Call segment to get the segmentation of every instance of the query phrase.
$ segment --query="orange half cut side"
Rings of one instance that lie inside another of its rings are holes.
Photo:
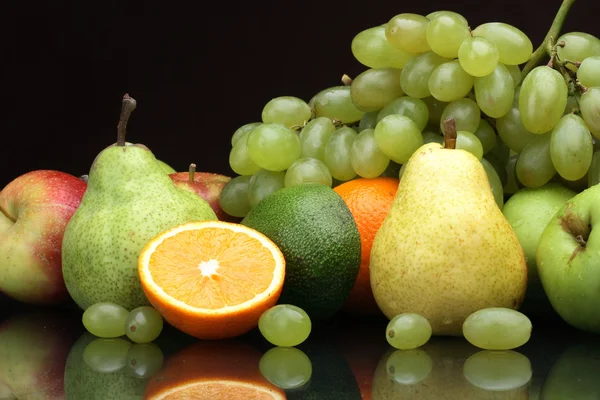
[[[203,221],[183,224],[164,231],[148,242],[140,255],[138,265],[141,285],[149,301],[171,325],[184,332],[201,339],[221,339],[239,336],[256,327],[261,314],[278,302],[285,276],[285,260],[278,246],[260,232],[240,224],[221,221]]]

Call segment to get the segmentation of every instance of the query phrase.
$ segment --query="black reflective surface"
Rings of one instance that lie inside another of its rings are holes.
[[[246,398],[242,392],[223,393],[223,386],[201,385],[209,381],[229,382],[234,387],[260,387],[265,399],[559,399],[600,399],[600,338],[571,328],[552,313],[530,314],[534,328],[530,342],[511,352],[487,352],[474,347],[462,338],[434,337],[422,348],[411,351],[396,351],[388,345],[383,334],[388,320],[381,318],[360,318],[341,314],[324,325],[317,325],[306,342],[297,347],[310,360],[311,378],[301,387],[284,391],[271,384],[261,373],[261,358],[272,347],[256,330],[232,341],[199,341],[167,326],[156,341],[148,345],[133,345],[125,339],[101,340],[85,332],[81,322],[81,312],[74,308],[48,309],[23,306],[3,299],[0,314],[0,399],[143,399],[150,398],[197,399]],[[298,384],[303,378],[297,362],[299,352],[291,352],[290,365],[280,361],[271,380]],[[210,387],[211,393],[201,391]]]

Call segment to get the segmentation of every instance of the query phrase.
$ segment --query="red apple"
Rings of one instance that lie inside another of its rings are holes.
[[[4,399],[3,395],[12,393],[13,397],[7,398],[26,399],[65,399],[64,378],[66,361],[71,348],[83,330],[81,324],[80,314],[54,309],[50,310],[46,308],[21,313],[14,315],[0,324],[0,399]]]
[[[217,216],[219,220],[233,222],[239,222],[241,219],[226,214],[221,208],[219,204],[219,197],[224,187],[232,178],[224,175],[208,172],[195,172],[196,165],[191,163],[189,172],[182,172],[169,174],[175,186],[180,188],[197,194],[207,201]]]
[[[21,302],[30,304],[49,305],[61,303],[70,298],[63,279],[61,256],[63,234],[67,224],[79,205],[88,184],[84,180],[63,172],[47,170],[38,170],[27,173],[16,178],[0,191],[0,291]]]

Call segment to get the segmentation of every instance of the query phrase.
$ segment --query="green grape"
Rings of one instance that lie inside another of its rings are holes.
[[[231,168],[236,174],[243,175],[252,175],[261,168],[250,158],[247,144],[249,135],[256,127],[254,129],[246,131],[240,135],[230,151],[229,158],[229,164]]]
[[[375,127],[377,123],[377,117],[379,113],[379,109],[378,111],[366,112],[361,119],[359,124],[358,131],[359,133],[366,129],[376,128]]]
[[[507,175],[506,164],[509,161],[504,162],[499,159],[492,151],[484,156],[481,160],[485,159],[492,165],[500,179],[501,185],[503,192],[508,179]],[[499,144],[502,144],[501,140]]]
[[[295,347],[273,347],[263,354],[259,362],[259,369],[262,375],[270,382],[274,385],[285,390],[297,389],[308,383],[312,375],[312,364],[310,358],[302,351]]]
[[[154,343],[146,343],[138,344],[136,343],[131,346],[127,354],[127,370],[129,375],[141,379],[147,379],[151,377],[162,368],[164,361],[164,356],[162,350]]]
[[[326,144],[324,150],[324,162],[330,172],[332,177],[340,181],[347,181],[355,177],[356,173],[352,167],[351,160],[351,151],[352,145],[358,134],[352,128],[346,127],[342,127],[333,133],[329,140]]]
[[[402,313],[393,317],[389,322],[386,328],[386,339],[389,344],[396,349],[407,350],[418,348],[428,342],[432,334],[432,329],[428,320],[420,314],[412,313]]]
[[[332,177],[327,167],[323,161],[315,158],[305,157],[307,158],[301,158],[295,161],[285,173],[284,182],[284,186],[288,187],[310,183],[319,183],[331,187],[332,185]]]
[[[444,102],[450,102],[465,97],[472,89],[474,82],[474,78],[462,69],[458,60],[454,60],[440,65],[433,70],[428,81],[428,87],[432,96],[438,100]]]
[[[428,84],[429,78],[434,69],[443,63],[451,61],[451,59],[442,57],[432,51],[428,51],[418,55],[409,61],[407,65],[401,70],[400,79],[400,85],[403,91],[409,96],[416,98],[423,98],[431,96]]]
[[[532,188],[537,188],[549,182],[556,173],[556,169],[551,158],[550,147],[551,133],[541,135],[536,135],[531,142],[528,143],[520,154],[515,167],[517,177],[518,181],[527,187]]]
[[[500,118],[510,111],[514,98],[514,82],[506,66],[502,64],[498,64],[494,71],[488,75],[483,77],[478,77],[474,79],[474,87],[476,100],[482,112],[493,118]]]
[[[467,317],[464,322],[462,330],[465,338],[472,344],[477,347],[487,350],[510,350],[524,345],[530,339],[532,328],[532,324],[528,317],[518,311],[512,309],[499,307],[491,307],[478,310]]]
[[[396,99],[390,103],[380,111],[377,117],[377,121],[378,123],[384,118],[392,114],[405,116],[411,119],[417,126],[419,130],[423,130],[427,124],[429,118],[427,105],[420,99],[414,98],[407,96],[403,96]]]
[[[491,22],[480,25],[471,32],[473,36],[484,37],[495,44],[499,53],[499,62],[508,65],[518,65],[527,62],[533,53],[533,44],[526,34],[517,28],[509,24],[500,22]]]
[[[600,139],[600,87],[591,87],[579,98],[579,104],[581,115],[592,134],[598,139]]]
[[[593,35],[583,32],[569,32],[562,35],[557,39],[557,43],[564,42],[566,46],[557,46],[557,53],[559,60],[567,60],[575,62],[581,62],[587,58],[600,55],[600,39],[599,39]],[[570,63],[566,63],[565,67],[573,71],[577,71],[577,67]]]
[[[314,109],[316,117],[326,117],[330,119],[343,122],[345,124],[350,124],[358,121],[362,118],[364,111],[359,110],[354,104],[352,100],[351,90],[351,86],[336,86],[322,90],[315,96],[314,103]]]
[[[523,387],[528,384],[531,380],[533,373],[530,360],[525,355],[511,350],[499,351],[482,350],[470,356],[465,362],[463,368],[464,377],[473,385],[487,391],[492,391],[505,392]]]
[[[393,162],[395,161],[390,161],[389,165],[388,166],[385,171],[380,175],[383,177],[389,177],[398,178],[399,176],[399,172],[402,166],[400,164]]]
[[[422,15],[411,13],[403,13],[395,16],[388,21],[386,28],[386,37],[391,45],[399,49],[409,53],[423,53],[430,49],[426,39],[426,29],[430,21],[428,18]]]
[[[229,215],[235,217],[243,218],[251,209],[248,198],[248,188],[251,175],[245,176],[237,176],[230,180],[223,188],[219,197],[219,205],[224,212]]]
[[[433,369],[433,361],[426,351],[417,348],[409,350],[396,350],[391,353],[386,360],[386,369],[389,379],[396,383],[409,386],[414,385],[426,379]]]
[[[428,131],[426,131],[422,133],[423,139],[423,144],[432,143],[432,142],[436,142],[442,145],[444,144],[444,138],[441,134],[434,132]]]
[[[414,121],[407,117],[401,115],[394,114],[386,116],[375,126],[374,135],[375,140],[380,149],[392,160],[397,163],[402,164],[406,163],[410,157],[419,147],[423,145],[423,137],[421,131]]]
[[[549,151],[553,165],[560,176],[571,181],[576,181],[584,177],[587,173],[591,164],[594,151],[592,137],[589,130],[584,121],[580,116],[573,114],[568,114],[562,117],[551,133],[551,137],[549,147]]]
[[[400,76],[401,70],[392,68],[381,68],[379,69],[369,69],[356,76],[350,85],[351,97],[354,104],[359,110],[367,112],[380,110],[390,102],[404,94],[400,85]]]
[[[260,332],[267,341],[276,346],[287,347],[291,347],[296,346],[302,343],[309,337],[312,327],[312,323],[310,318],[306,312],[301,308],[290,304],[278,304],[263,312],[259,319],[258,326]]]
[[[125,329],[127,337],[132,341],[136,343],[148,343],[153,341],[161,334],[163,327],[163,319],[161,314],[157,310],[150,306],[141,306],[130,311],[125,322]]]
[[[468,98],[462,98],[451,102],[443,109],[439,124],[441,133],[445,133],[444,126],[444,121],[448,118],[454,118],[457,131],[462,131],[475,132],[477,129],[481,120],[479,107],[475,101]]]
[[[468,26],[468,23],[465,17],[460,14],[453,11],[441,10],[436,11],[432,12],[429,14],[425,16],[430,20],[431,20],[439,16],[445,15],[450,16],[459,20],[466,26]]]
[[[518,108],[519,104],[519,99],[522,86],[520,85],[516,87],[514,91],[514,95],[513,100],[512,107],[514,107]]]
[[[459,48],[462,42],[470,36],[470,32],[468,26],[464,24],[463,19],[459,16],[451,14],[441,14],[430,20],[426,28],[426,38],[431,50],[442,57],[453,58],[457,58]]]
[[[301,144],[302,151],[301,152],[301,157],[309,157],[318,159],[322,161],[324,156],[323,151],[325,145],[333,133],[336,129],[335,126],[329,118],[319,117],[308,122],[300,132],[299,137]]]
[[[495,201],[499,208],[502,210],[504,203],[504,198],[503,185],[497,172],[494,166],[485,158],[481,158],[481,162],[486,172]]]
[[[381,151],[376,142],[374,136],[374,129],[367,129],[358,134],[358,135],[354,141],[351,150],[351,164],[355,172],[360,176],[364,178],[374,178],[380,176],[386,169],[391,159],[386,154]]]
[[[559,71],[544,65],[535,68],[526,76],[522,83],[519,98],[519,108],[522,122],[524,127],[530,132],[536,134],[544,133],[550,131],[558,122],[562,116],[567,103],[568,89],[563,77]]]
[[[271,99],[265,106],[262,111],[262,123],[277,123],[291,128],[304,125],[311,117],[311,109],[305,101],[299,98],[292,96],[282,96]]]
[[[513,87],[517,88],[521,82],[521,70],[519,66],[517,65],[505,65],[509,72],[513,81]]]
[[[519,108],[517,106],[513,106],[503,117],[496,119],[496,128],[499,136],[509,149],[519,154],[523,149],[536,135],[528,131],[523,125],[520,116]]]
[[[483,156],[483,147],[481,143],[477,137],[473,133],[466,131],[457,131],[457,136],[455,148],[458,149],[464,150],[472,154],[480,160]]]
[[[574,95],[569,95],[567,99],[567,103],[564,110],[563,115],[569,114],[579,110],[579,102],[576,96]]]
[[[129,350],[132,346],[132,343],[121,338],[101,338],[91,341],[85,348],[82,357],[86,365],[96,372],[103,373],[112,373],[122,370],[127,364],[127,355]]]
[[[251,122],[253,123],[248,123],[243,125],[237,129],[234,133],[231,138],[231,145],[233,148],[237,142],[243,135],[246,135],[252,131],[253,129],[261,124],[261,122]]]
[[[582,61],[576,73],[577,79],[583,86],[589,87],[600,86],[600,55],[586,58]]]
[[[251,177],[248,186],[248,200],[251,208],[253,208],[266,197],[285,186],[284,181],[286,173],[285,171],[272,171],[261,169]]]
[[[484,119],[480,118],[479,124],[477,128],[474,133],[476,137],[480,140],[483,148],[483,153],[484,155],[488,153],[493,149],[494,149],[497,143],[497,139],[496,134],[494,130],[488,122]]]
[[[600,183],[600,150],[598,150],[593,153],[592,160],[587,177],[588,187],[591,187],[599,183]]]
[[[491,73],[498,66],[499,60],[499,53],[498,49],[494,43],[484,37],[467,37],[461,44],[458,51],[458,59],[463,69],[469,74],[475,77],[482,77]]]
[[[129,312],[122,306],[109,302],[99,302],[88,307],[84,312],[82,316],[82,322],[87,331],[98,337],[105,338],[113,338],[125,335],[124,323]]]
[[[378,26],[369,28],[358,33],[353,39],[351,43],[351,50],[353,55],[358,62],[370,68],[403,68],[415,54],[404,51],[391,45],[386,37],[386,26]]]
[[[247,150],[249,155],[253,162],[261,168],[273,171],[285,171],[296,159],[300,158],[302,149],[299,137],[294,131],[287,127],[280,124],[265,123],[255,128],[249,135],[247,141]]]
[[[505,195],[510,195],[514,194],[520,190],[520,185],[516,175],[516,164],[520,154],[515,154],[510,156],[507,162],[506,167],[506,173],[507,177],[506,182],[503,188]]]
[[[429,123],[438,126],[441,120],[441,116],[445,108],[448,104],[448,102],[442,102],[431,96],[422,99],[427,106],[428,110],[429,119]]]

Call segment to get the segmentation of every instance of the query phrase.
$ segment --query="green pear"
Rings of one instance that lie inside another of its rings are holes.
[[[124,95],[121,119],[119,123],[117,143],[108,147],[98,154],[89,172],[87,189],[78,208],[65,229],[62,251],[62,270],[67,290],[77,305],[84,310],[94,303],[105,301],[116,303],[129,310],[149,303],[142,290],[138,274],[138,257],[144,246],[159,233],[173,226],[192,221],[217,220],[215,213],[205,200],[193,193],[177,188],[169,176],[161,168],[152,152],[142,144],[126,145],[125,139],[127,120],[137,104],[130,96]]]
[[[471,313],[486,307],[504,307],[517,309],[523,301],[527,284],[527,270],[524,253],[513,230],[495,201],[486,172],[481,162],[469,152],[455,148],[455,127],[446,129],[445,147],[435,142],[423,145],[409,159],[393,203],[373,242],[370,261],[370,278],[374,297],[383,313],[390,319],[403,312],[417,312],[429,320],[434,335],[462,335],[462,323]],[[447,123],[453,127],[454,122],[451,118]]]
[[[528,269],[528,288],[523,306],[532,311],[553,311],[541,285],[537,271],[536,254],[540,237],[547,224],[556,212],[571,198],[577,193],[555,182],[550,182],[538,188],[522,188],[507,201],[503,209],[504,214],[515,232],[524,251]]]
[[[168,174],[176,173],[177,171],[169,165],[163,161],[157,159],[157,161],[159,165],[164,172]]]
[[[536,255],[538,273],[545,292],[553,307],[563,320],[576,328],[593,333],[600,333],[600,263],[600,229],[596,229],[596,224],[600,219],[600,185],[595,185],[572,197],[552,218],[545,228],[540,238]]]

